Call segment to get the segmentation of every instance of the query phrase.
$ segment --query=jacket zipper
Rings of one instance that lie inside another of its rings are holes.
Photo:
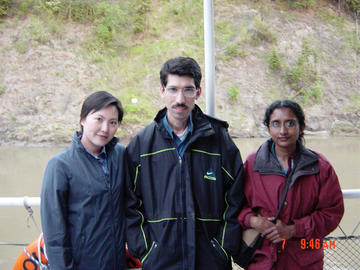
[[[182,159],[178,152],[176,150],[179,163],[180,171],[180,199],[181,221],[180,232],[182,255],[183,260],[182,261],[183,265],[183,269],[186,270],[188,269],[187,265],[188,265],[187,261],[186,250],[186,245],[187,237],[183,237],[185,236],[184,231],[185,223],[184,202],[185,189],[184,186],[184,181],[182,173]],[[184,150],[184,155],[186,151],[186,150],[189,146],[190,145],[200,137],[199,133],[194,133],[191,137],[187,144],[185,149]],[[171,147],[174,147],[172,143]]]
[[[109,173],[105,174],[105,177],[107,184],[109,195],[110,202],[111,208],[111,213],[115,213],[114,212],[113,197],[111,178],[111,174],[109,162],[110,164],[111,160],[110,162],[110,157],[109,155],[107,156],[106,165]],[[114,215],[112,214],[111,216],[112,228],[112,232],[114,236],[115,239],[116,237],[115,232]],[[114,251],[117,250],[116,243],[117,242],[113,241],[113,245]],[[117,258],[117,257],[115,253],[115,258]]]
[[[186,250],[185,252],[186,246],[186,238],[184,232],[184,223],[185,219],[184,208],[184,193],[185,195],[184,182],[182,172],[182,159],[180,155],[178,153],[178,157],[180,169],[180,200],[181,216],[180,237],[182,245],[181,244],[182,250],[182,255],[183,261],[182,259],[183,265],[183,269],[185,270],[187,269],[187,265],[186,260],[187,259],[186,254]]]
[[[178,157],[180,169],[180,184],[181,196],[180,200],[181,214],[181,235],[180,235],[182,246],[182,255],[183,261],[182,259],[183,266],[183,270],[188,270],[188,257],[186,252],[186,248],[187,238],[184,233],[185,223],[185,218],[186,216],[184,210],[184,198],[185,200],[187,199],[183,197],[185,196],[185,189],[184,184],[185,186],[184,178],[182,174],[182,164],[183,162],[181,157],[178,153]],[[200,137],[199,133],[194,133],[191,137],[184,149],[184,155],[185,155],[187,148],[195,141]]]
[[[114,212],[113,197],[113,186],[111,182],[111,171],[110,169],[111,159],[110,155],[107,155],[106,160],[106,166],[108,171],[107,175],[105,172],[104,174],[105,182],[106,186],[109,196],[111,211],[111,213],[115,213]],[[111,217],[111,219],[112,227],[111,227],[114,238],[116,238],[115,231],[116,231],[115,226],[114,219],[114,215],[112,214]],[[114,240],[113,242],[113,245],[114,251],[117,250],[117,244]],[[117,255],[115,251],[115,258],[117,258]]]

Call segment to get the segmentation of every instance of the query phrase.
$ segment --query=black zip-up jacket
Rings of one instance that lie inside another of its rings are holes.
[[[53,157],[48,163],[44,174],[41,195],[41,218],[46,250],[51,270],[121,270],[126,268],[125,250],[124,183],[125,174],[124,161],[125,147],[117,143],[118,139],[114,138],[105,146],[106,150],[109,173],[109,177],[107,177],[98,161],[86,151],[81,142],[82,133],[78,132],[74,135],[71,145]]]
[[[127,161],[130,175],[127,179],[127,241],[131,254],[139,258],[142,262],[144,270],[171,269],[197,270],[206,269],[231,269],[231,262],[230,255],[237,253],[240,241],[241,229],[237,221],[237,216],[242,206],[244,200],[243,189],[243,165],[239,151],[227,132],[227,123],[203,114],[199,107],[195,106],[192,112],[192,117],[194,129],[182,159],[173,144],[172,140],[162,123],[162,119],[166,113],[166,109],[160,110],[153,122],[137,134],[127,147]]]

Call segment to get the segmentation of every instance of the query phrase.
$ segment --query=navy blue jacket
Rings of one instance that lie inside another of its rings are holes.
[[[124,194],[124,147],[117,143],[116,137],[106,145],[109,172],[110,176],[106,178],[103,169],[97,160],[87,152],[80,141],[81,133],[76,133],[70,146],[53,157],[48,163],[44,175],[41,193],[41,218],[46,250],[51,270],[65,270],[69,269],[92,270],[120,270],[126,268],[124,247],[125,243]]]
[[[201,111],[199,107],[195,106],[192,115],[194,131],[181,159],[169,134],[164,127],[161,120],[166,113],[166,108],[160,111],[153,122],[137,134],[127,147],[127,161],[130,175],[127,179],[127,241],[131,254],[139,258],[143,264],[143,269],[160,270],[182,269],[186,270],[217,269],[231,269],[231,254],[236,254],[239,247],[241,230],[236,218],[244,201],[243,188],[243,165],[239,151],[227,132],[227,123],[205,115]]]

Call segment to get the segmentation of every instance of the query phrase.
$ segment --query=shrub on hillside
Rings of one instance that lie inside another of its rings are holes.
[[[264,21],[260,19],[256,19],[255,23],[254,28],[249,30],[250,34],[250,43],[255,46],[259,45],[262,42],[272,43],[276,43],[277,41],[277,37],[275,33],[271,27]]]
[[[356,32],[354,31],[353,35],[352,35],[349,37],[347,39],[350,46],[356,53],[356,54],[360,55],[360,41],[358,36]]]
[[[41,7],[49,11],[54,14],[58,15],[63,18],[70,19],[74,21],[84,23],[88,21],[92,21],[94,13],[95,5],[95,1],[81,1],[71,0],[67,1],[55,0],[41,0],[40,3]]]
[[[342,9],[346,9],[352,11],[350,12],[354,12],[356,16],[359,16],[360,14],[360,0],[328,0],[331,2],[335,3],[338,7],[338,8]]]
[[[132,6],[133,4],[133,12],[134,10],[133,19],[133,31],[136,33],[140,33],[145,31],[146,27],[146,16],[147,14],[150,10],[151,1],[149,0],[134,0]]]
[[[227,91],[227,93],[229,97],[229,101],[236,101],[237,99],[237,97],[240,91],[239,90],[235,85],[232,85]]]
[[[346,0],[346,4],[348,8],[352,11],[358,16],[360,15],[360,0]]]
[[[269,66],[272,71],[277,71],[281,69],[281,64],[280,59],[276,51],[277,50],[273,50],[267,57],[267,61]]]
[[[316,5],[316,0],[290,0],[289,3],[290,3],[290,7],[299,8],[303,8],[307,9],[312,7]]]
[[[316,68],[317,62],[317,55],[313,48],[312,48],[307,40],[303,40],[302,49],[300,54],[296,62],[293,66],[287,68],[286,76],[287,81],[291,88],[297,92],[297,94],[301,96],[304,102],[306,102],[311,99],[318,103],[322,95],[322,90],[321,92],[322,85]]]
[[[0,18],[5,16],[8,15],[8,11],[10,7],[12,0],[0,0]]]

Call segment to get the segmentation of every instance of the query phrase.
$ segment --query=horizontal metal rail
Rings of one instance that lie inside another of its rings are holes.
[[[353,199],[360,198],[360,189],[343,189],[342,192],[345,199]]]
[[[24,207],[33,206],[40,206],[40,197],[29,197],[26,196],[22,197],[0,197],[0,207],[3,206],[26,206]]]
[[[0,207],[3,206],[39,206],[40,204],[40,197],[29,197],[26,196],[22,197],[0,197]],[[343,189],[342,192],[345,199],[355,199],[360,198],[360,189]]]

